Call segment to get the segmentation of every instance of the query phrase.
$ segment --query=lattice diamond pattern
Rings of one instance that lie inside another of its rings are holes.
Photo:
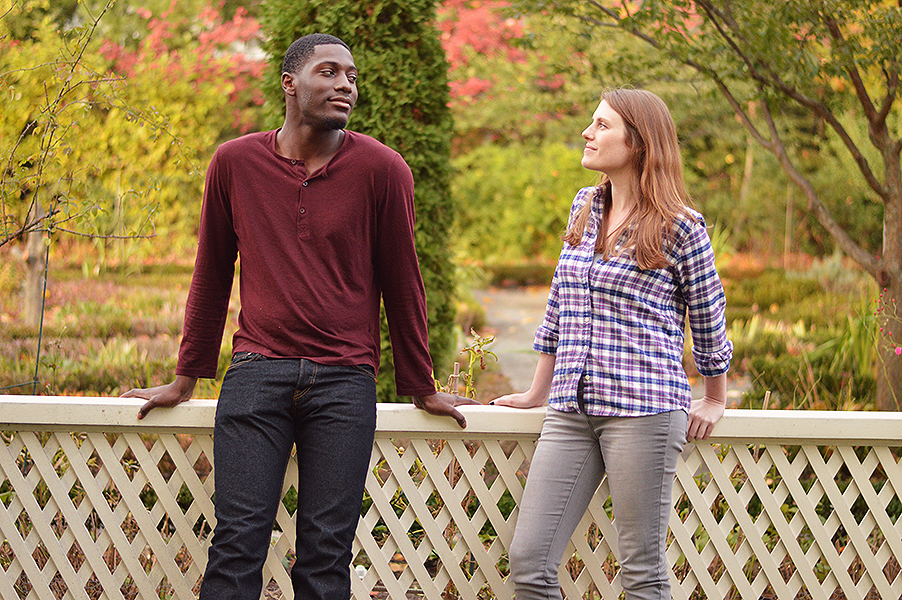
[[[828,600],[841,591],[845,598],[902,598],[902,578],[899,574],[902,537],[898,503],[900,460],[888,447],[744,446],[719,447],[699,444],[681,464],[675,488],[676,509],[670,522],[675,542],[668,551],[676,576],[674,599],[698,597],[700,591],[710,598],[807,597]],[[691,507],[680,514],[681,500]]]
[[[678,469],[667,556],[673,571],[674,599],[731,598],[902,599],[902,521],[900,448],[884,446],[701,445],[687,447]],[[22,431],[5,435],[0,457],[0,569],[0,596],[3,600],[73,598],[193,598],[202,575],[213,518],[212,438],[208,435],[43,432]],[[354,544],[354,565],[362,567],[363,576],[352,575],[352,597],[406,599],[409,594],[424,598],[511,599],[507,557],[535,435],[511,440],[395,439],[379,434],[374,445],[367,483],[367,499]],[[566,598],[617,598],[620,592],[615,530],[604,480],[573,537],[559,575]],[[279,508],[265,575],[268,598],[290,597],[290,566],[295,538],[293,516],[283,503]],[[299,487],[294,460],[286,475],[284,491],[288,496]]]
[[[520,471],[533,445],[496,441],[470,442],[456,439],[439,441],[417,439],[395,442],[386,438],[377,438],[366,486],[372,503],[361,519],[354,548],[355,562],[367,568],[363,578],[352,578],[354,597],[367,598],[371,592],[385,590],[391,598],[405,598],[408,590],[416,590],[427,598],[444,598],[447,592],[461,598],[476,598],[482,589],[504,590],[506,548],[512,536],[515,515],[514,504],[521,497],[524,475]]]
[[[0,456],[0,465],[5,483],[2,497],[7,510],[0,512],[0,531],[5,539],[3,557],[5,577],[0,578],[0,597],[5,599],[28,598],[158,598],[167,597],[192,598],[205,561],[205,541],[193,532],[196,524],[213,520],[212,479],[207,472],[194,470],[212,450],[210,437],[188,438],[170,435],[146,437],[128,433],[109,435],[98,432],[84,434],[23,432],[8,439]],[[161,461],[167,455],[175,468],[165,468]],[[154,503],[147,499],[148,491],[156,496]],[[183,511],[178,502],[188,503]]]

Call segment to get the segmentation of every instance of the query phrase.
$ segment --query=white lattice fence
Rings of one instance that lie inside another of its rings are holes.
[[[140,423],[134,418],[140,402],[118,399],[0,397],[0,425],[5,443],[0,455],[0,536],[0,599],[51,598],[193,598],[202,574],[213,516],[211,472],[213,401],[193,401],[171,410],[156,410]],[[674,598],[778,598],[783,599],[902,598],[902,525],[899,492],[902,488],[902,414],[728,411],[711,443],[687,446],[676,481],[668,557],[673,568]],[[353,598],[511,598],[506,558],[529,461],[541,424],[543,410],[520,411],[490,407],[465,407],[470,427],[461,432],[450,420],[433,417],[406,405],[381,405],[364,509],[354,544]],[[619,594],[614,530],[604,481],[571,542],[561,580],[567,598],[616,598]],[[267,597],[290,597],[289,566],[294,538],[291,509],[298,476],[291,465],[266,570]]]

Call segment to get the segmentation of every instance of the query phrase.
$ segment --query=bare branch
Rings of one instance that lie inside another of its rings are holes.
[[[86,233],[55,226],[54,224],[54,230],[85,238],[94,239],[126,240],[141,239],[150,239],[155,237],[156,235],[155,231],[150,234],[107,235]]]
[[[613,19],[613,23],[606,22],[598,19],[593,18],[585,14],[577,14],[558,5],[561,9],[586,23],[597,26],[611,27],[615,27],[624,31],[644,41],[656,49],[661,49],[659,43],[652,37],[637,29],[624,27],[622,23],[622,19],[616,12],[600,3],[596,0],[587,0],[587,4],[591,5],[604,14]]]
[[[47,231],[49,227],[44,223],[50,219],[59,211],[47,211],[49,212],[33,220],[28,221],[20,226],[12,233],[6,234],[0,241],[0,247],[1,247],[30,233],[41,231]],[[33,213],[34,203],[28,213]]]
[[[619,22],[620,18],[615,11],[600,3],[595,0],[588,0],[588,4],[594,7],[604,14],[615,20],[615,22]]]
[[[886,82],[887,92],[877,117],[877,122],[885,127],[887,118],[897,97],[900,81],[899,71],[895,68],[891,71],[884,70],[884,75]]]
[[[885,201],[889,193],[888,189],[877,179],[864,155],[846,130],[828,107],[821,102],[804,94],[788,84],[777,74],[771,71],[768,67],[753,60],[743,51],[717,18],[718,13],[711,3],[706,0],[697,0],[696,4],[703,9],[722,38],[741,61],[748,67],[750,76],[760,84],[773,88],[802,105],[812,110],[828,124],[838,136],[852,156],[865,180],[874,192]]]
[[[725,82],[720,79],[716,74],[709,73],[716,85],[733,109],[735,114],[739,117],[744,126],[756,141],[760,145],[772,153],[776,153],[773,142],[762,134],[751,120],[751,118],[735,97]]]
[[[828,208],[820,202],[817,193],[808,179],[798,171],[788,154],[781,139],[769,106],[764,102],[763,107],[764,116],[770,130],[772,143],[771,150],[778,159],[783,169],[797,186],[802,190],[807,202],[807,207],[821,225],[834,237],[840,248],[876,279],[881,267],[880,261],[852,240],[841,226],[836,222]]]
[[[849,76],[862,107],[869,122],[874,123],[877,113],[875,106],[867,91],[859,71],[855,66],[850,66],[845,69]],[[824,22],[835,43],[844,44],[845,40],[838,23],[831,15],[825,15]]]

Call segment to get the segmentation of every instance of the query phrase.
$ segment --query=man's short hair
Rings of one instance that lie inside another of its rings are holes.
[[[282,73],[289,73],[293,74],[300,70],[308,60],[312,57],[316,45],[331,44],[337,44],[344,47],[350,51],[349,46],[343,41],[337,37],[328,34],[318,33],[314,33],[302,37],[294,41],[288,49],[284,57],[282,68]]]

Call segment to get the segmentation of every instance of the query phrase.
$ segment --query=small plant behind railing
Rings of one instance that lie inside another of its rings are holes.
[[[456,361],[445,385],[435,378],[436,390],[462,396],[476,401],[476,364],[482,372],[487,369],[486,356],[490,356],[498,361],[497,354],[485,348],[495,342],[495,335],[480,336],[475,329],[471,328],[472,342],[458,353],[467,355],[467,366],[465,371],[460,371],[460,362]],[[478,499],[473,491],[469,490],[461,503],[470,518],[478,508]],[[456,459],[452,459],[447,474],[451,487],[463,474]],[[452,522],[446,526],[445,538],[450,541],[459,535],[458,527]],[[437,440],[431,444],[436,457],[440,454],[447,443],[447,440]],[[444,594],[449,597],[457,597],[457,592],[453,583],[449,583]],[[468,447],[471,454],[477,451],[480,442],[469,442]],[[470,556],[470,576],[477,562]],[[436,498],[436,509],[440,510],[443,499]]]
[[[464,387],[461,395],[470,399],[476,400],[475,367],[478,362],[481,371],[487,370],[485,356],[492,356],[497,362],[498,358],[494,352],[484,349],[495,341],[495,335],[481,336],[472,327],[470,332],[473,339],[472,343],[461,350],[459,354],[467,354],[468,361],[467,368],[462,374],[460,370],[460,363],[455,361],[453,371],[449,376],[446,385],[442,385],[436,378],[435,382],[437,390],[449,393],[460,394],[460,388],[461,378]]]

